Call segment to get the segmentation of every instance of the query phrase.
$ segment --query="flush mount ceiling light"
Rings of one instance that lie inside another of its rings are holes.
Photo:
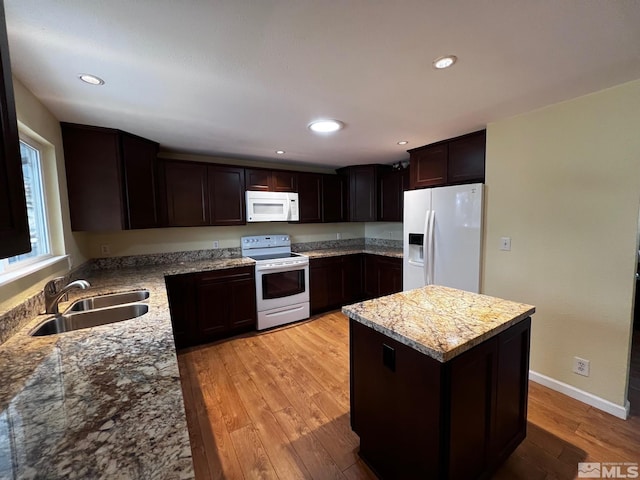
[[[405,140],[401,140],[403,141],[398,141],[397,144],[400,145],[407,145],[409,142]]]
[[[457,57],[453,55],[446,55],[448,56],[443,56],[438,58],[433,61],[433,66],[437,69],[444,69],[450,67],[457,61]]]
[[[93,85],[104,85],[105,81],[100,78],[96,76],[89,74],[80,74],[79,73],[78,78],[84,82]]]
[[[286,153],[284,150],[276,150],[275,153],[279,155],[282,155]]]
[[[309,124],[308,128],[314,132],[319,133],[331,133],[335,132],[344,128],[344,123],[337,120],[319,120]]]

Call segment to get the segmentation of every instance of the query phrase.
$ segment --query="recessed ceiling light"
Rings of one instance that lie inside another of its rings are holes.
[[[398,141],[397,144],[400,145],[405,145],[409,143],[408,141],[404,140],[402,141]]]
[[[309,124],[308,128],[313,131],[317,133],[331,133],[335,132],[344,128],[344,123],[336,120],[319,120],[321,121],[316,121]]]
[[[78,78],[84,82],[93,85],[102,85],[106,82],[100,78],[96,76],[89,74],[80,74],[79,73]]]
[[[286,153],[284,150],[276,150],[275,153],[279,155],[282,155]]]
[[[443,69],[447,68],[451,66],[457,61],[457,57],[453,55],[446,55],[448,56],[443,56],[438,58],[433,61],[433,66],[437,69]]]

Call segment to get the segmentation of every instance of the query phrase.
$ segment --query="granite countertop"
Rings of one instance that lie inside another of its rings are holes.
[[[61,312],[73,300],[94,295],[147,288],[150,292],[148,313],[132,320],[45,337],[30,337],[28,333],[50,315],[37,315],[0,347],[0,446],[0,478],[57,478],[188,479],[194,477],[189,440],[164,278],[169,275],[220,269],[255,264],[244,257],[106,270],[94,270],[84,277],[93,286],[86,290],[71,290],[69,302],[60,305]]]
[[[364,253],[390,257],[397,258],[403,258],[403,250],[400,248],[393,248],[377,246],[370,246],[368,245],[363,247],[341,247],[312,250],[299,252],[300,253],[307,256],[311,259],[354,254]]]
[[[342,312],[352,319],[359,322],[441,362],[446,362],[533,314],[536,310],[533,306],[440,286],[432,285],[395,294],[343,307]]]

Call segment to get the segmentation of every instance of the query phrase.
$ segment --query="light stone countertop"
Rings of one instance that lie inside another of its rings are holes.
[[[61,312],[73,300],[98,294],[147,288],[150,292],[149,313],[137,318],[107,325],[42,337],[30,337],[28,333],[50,315],[37,315],[0,347],[0,478],[129,479],[189,479],[194,477],[189,440],[164,278],[168,275],[214,270],[254,264],[250,259],[230,258],[107,270],[93,270],[85,278],[93,285],[88,290],[72,290],[69,303],[61,304]]]
[[[350,318],[404,344],[441,362],[446,362],[533,314],[536,310],[533,306],[440,286],[432,285],[343,307],[342,312]]]
[[[301,251],[300,253],[307,256],[311,259],[356,254],[362,253],[371,254],[395,258],[403,258],[403,250],[400,248],[394,248],[375,246],[365,246],[363,247],[345,247],[329,248],[306,251]]]

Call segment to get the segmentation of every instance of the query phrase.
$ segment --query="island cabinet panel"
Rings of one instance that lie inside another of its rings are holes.
[[[360,455],[374,470],[381,479],[431,479],[440,478],[439,471],[442,444],[441,437],[441,413],[444,407],[441,403],[442,375],[441,364],[409,347],[379,333],[351,319],[350,323],[351,415],[351,426],[360,437]]]
[[[298,191],[297,178],[298,173],[284,170],[274,170],[255,168],[257,169],[245,169],[245,175],[246,189],[256,191],[296,192]]]
[[[175,342],[177,349],[209,342],[255,329],[257,316],[256,309],[255,282],[254,266],[246,266],[200,273],[188,274],[167,277],[166,282]]]
[[[78,231],[94,231],[150,228],[159,226],[159,221],[156,197],[156,171],[158,143],[117,130],[76,124],[61,123],[72,229]]]
[[[526,435],[526,421],[530,317],[446,362],[440,362],[354,320],[350,319],[351,426],[360,437],[360,456],[382,478],[422,479],[426,478],[451,479],[489,478],[492,472],[511,454]]]
[[[0,258],[5,258],[31,251],[30,236],[18,133],[8,42],[5,23],[4,4],[0,1],[0,133],[2,144],[0,151]]]
[[[299,205],[299,223],[317,223],[322,222],[322,191],[323,175],[311,173],[298,173]]]

